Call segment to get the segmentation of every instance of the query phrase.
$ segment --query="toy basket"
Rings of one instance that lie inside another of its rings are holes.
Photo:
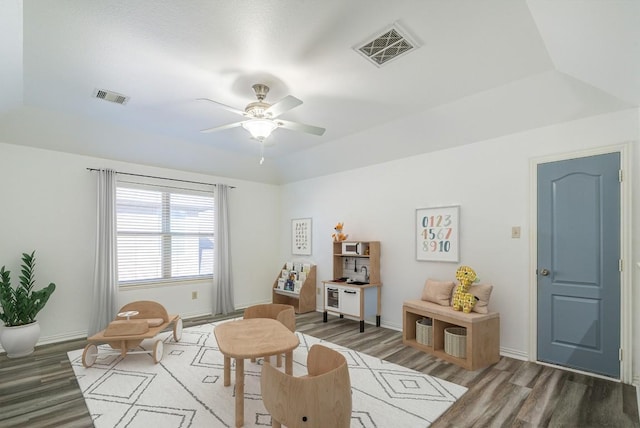
[[[466,358],[466,333],[467,335],[466,328],[460,327],[450,327],[444,329],[444,349],[446,353],[455,357],[462,358]]]
[[[420,344],[431,346],[432,344],[433,331],[431,318],[425,318],[416,321],[416,341]]]

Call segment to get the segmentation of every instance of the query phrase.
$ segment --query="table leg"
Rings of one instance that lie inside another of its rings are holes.
[[[223,381],[223,385],[225,386],[229,386],[230,384],[230,357],[224,356],[224,367],[223,374],[224,372]]]
[[[285,354],[285,373],[289,375],[293,375],[293,351],[290,351]]]
[[[271,424],[272,428],[281,428],[281,424],[272,417],[271,418],[272,423]],[[265,360],[266,363],[269,364],[271,363]],[[288,356],[287,358],[286,356],[287,360],[285,361],[288,361]],[[287,353],[286,355],[288,355]]]
[[[236,399],[235,408],[236,427],[242,427],[244,424],[244,359],[240,358],[236,358]]]

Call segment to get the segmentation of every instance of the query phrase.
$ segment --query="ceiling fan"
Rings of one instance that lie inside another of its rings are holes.
[[[245,120],[202,130],[199,132],[208,133],[241,126],[249,132],[253,138],[263,143],[265,139],[269,137],[272,131],[279,127],[295,131],[299,131],[320,136],[324,134],[325,130],[324,128],[314,126],[286,120],[278,118],[280,115],[302,104],[302,101],[293,96],[289,95],[274,104],[270,104],[264,101],[269,89],[267,85],[258,83],[253,85],[252,87],[258,100],[247,105],[243,111],[207,98],[198,99],[209,101],[227,110],[245,117]]]

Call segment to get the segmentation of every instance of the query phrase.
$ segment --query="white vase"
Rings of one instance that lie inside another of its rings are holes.
[[[34,322],[26,325],[10,327],[3,327],[0,331],[0,343],[5,351],[7,352],[7,357],[12,358],[16,358],[33,354],[35,346],[40,336],[40,327],[38,321]]]

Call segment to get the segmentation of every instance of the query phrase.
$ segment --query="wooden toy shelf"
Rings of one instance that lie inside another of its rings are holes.
[[[272,303],[292,305],[296,313],[304,313],[311,312],[316,310],[316,266],[312,265],[309,272],[298,293],[291,291],[278,289],[278,281],[281,277],[281,275],[278,276],[275,281],[272,288]],[[284,264],[281,270],[286,268],[286,264]]]

